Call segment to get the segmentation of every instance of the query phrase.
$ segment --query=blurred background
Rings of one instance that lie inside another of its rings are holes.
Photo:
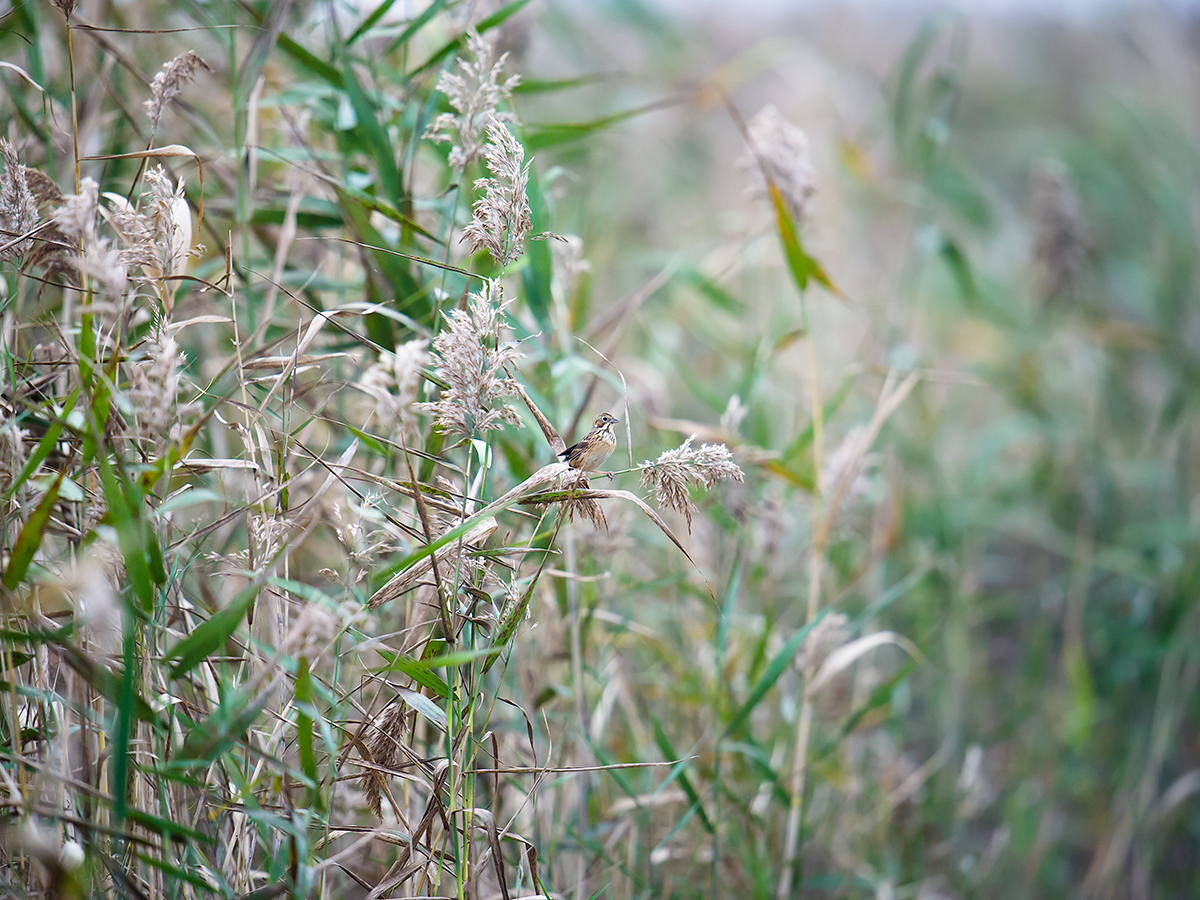
[[[577,70],[618,71],[593,100],[577,94],[545,116],[580,117],[582,110],[627,108],[715,81],[746,119],[770,103],[809,134],[818,191],[804,237],[848,299],[815,292],[808,304],[822,397],[839,401],[826,435],[834,443],[869,418],[887,367],[919,367],[927,376],[883,432],[861,489],[829,547],[835,608],[908,636],[924,656],[910,672],[886,649],[861,660],[849,698],[890,684],[890,695],[847,730],[834,701],[822,711],[842,752],[821,754],[810,823],[811,885],[837,896],[1190,896],[1197,883],[1197,704],[1196,386],[1196,22],[1186,5],[976,3],[949,7],[912,3],[603,6],[543,18],[546,33],[570,27]],[[801,355],[786,340],[802,320],[768,216],[746,201],[736,162],[745,146],[727,107],[702,88],[673,107],[644,115],[593,148],[586,181],[565,190],[579,202],[596,303],[635,287],[636,259],[645,273],[676,266],[675,286],[654,298],[626,339],[620,364],[648,414],[712,422],[732,393],[745,402],[744,441],[779,454],[757,472],[755,500],[711,542],[716,559],[754,559],[737,607],[746,643],[727,652],[744,663],[758,636],[800,620],[808,536],[804,464],[790,442],[808,420]],[[555,52],[532,42],[529,62],[566,74]],[[675,609],[658,607],[637,617],[667,631]],[[744,878],[766,860],[744,850]],[[797,714],[783,696],[775,713],[782,722]]]
[[[624,471],[693,435],[729,445],[746,478],[695,494],[696,518],[664,513],[696,567],[634,510],[607,504],[608,528],[564,524],[552,566],[568,573],[538,587],[495,691],[525,711],[495,713],[512,762],[584,767],[654,762],[666,767],[599,770],[495,788],[495,801],[535,847],[547,891],[573,897],[1155,898],[1200,896],[1200,333],[1195,219],[1200,209],[1200,24],[1195,3],[977,2],[559,2],[438,4],[432,26],[407,32],[428,4],[82,2],[77,15],[96,27],[192,29],[181,33],[76,32],[77,65],[99,80],[83,110],[95,155],[145,146],[115,126],[128,85],[120,59],[150,74],[179,51],[194,49],[213,67],[164,120],[155,143],[183,143],[205,158],[206,249],[190,272],[217,282],[233,251],[239,275],[227,298],[194,290],[178,298],[176,319],[240,309],[262,352],[291,352],[316,306],[400,296],[387,262],[333,244],[341,236],[433,256],[418,234],[322,187],[300,146],[314,147],[340,185],[382,194],[377,141],[403,163],[404,214],[437,235],[461,222],[468,204],[448,202],[445,151],[418,139],[437,108],[436,74],[454,55],[414,68],[467,23],[510,12],[485,29],[523,81],[511,97],[541,204],[533,230],[555,232],[552,300],[538,299],[534,261],[510,270],[511,324],[526,354],[519,376],[570,443],[605,408],[630,422],[610,465]],[[437,313],[414,304],[310,348],[350,353],[305,383],[331,422],[359,422],[345,391],[386,350],[438,328]],[[804,132],[811,180],[790,244],[747,139],[764,107]],[[68,122],[61,15],[47,4],[4,4],[0,54],[46,83]],[[312,533],[288,575],[357,610],[412,547],[381,554],[340,587],[318,572],[346,563],[331,519]],[[487,489],[498,494],[551,458],[528,417],[526,430],[505,429]],[[182,331],[190,379],[219,396],[232,332]],[[41,98],[8,70],[2,131],[25,147]],[[363,852],[352,877],[322,883],[332,895],[368,896],[392,862]],[[69,141],[47,124],[39,164],[71,192]],[[321,815],[372,824],[346,772]],[[382,129],[364,127],[364,99],[300,51],[362,76]],[[233,482],[211,477],[202,521],[216,521],[238,505]],[[387,609],[349,632],[364,647],[404,626]],[[242,75],[272,15],[290,46],[262,45],[261,80]],[[49,294],[28,292],[18,323],[63,315]],[[102,190],[125,189],[136,162],[106,165]],[[494,273],[453,239],[444,252],[451,263]],[[335,690],[321,714],[333,724],[355,714]],[[350,692],[358,674],[347,661],[328,677]],[[404,479],[394,454],[361,463]],[[233,588],[215,586],[206,608],[229,604]],[[279,846],[261,871],[287,876]],[[283,221],[300,235],[277,254]],[[191,559],[233,550],[197,543]],[[330,460],[343,448],[330,424]]]

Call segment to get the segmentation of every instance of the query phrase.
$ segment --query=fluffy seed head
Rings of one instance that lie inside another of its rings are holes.
[[[25,174],[29,188],[38,204],[49,203],[57,205],[61,203],[63,199],[61,192],[51,177],[36,168],[25,167]]]
[[[372,722],[372,731],[367,743],[372,760],[377,765],[389,769],[398,767],[405,759],[405,746],[403,742],[407,708],[398,697]],[[369,807],[377,817],[382,817],[382,797],[387,775],[367,767],[363,774],[362,785]]]
[[[185,196],[185,183],[182,179],[176,184],[160,164],[146,173],[146,180],[149,190],[142,195],[138,209],[133,207],[119,195],[105,194],[112,204],[111,221],[122,240],[122,260],[128,267],[140,267],[144,281],[153,285],[163,303],[169,305],[174,293],[166,280],[184,273],[189,256],[193,255],[191,211]]]
[[[396,550],[396,541],[384,528],[373,528],[373,521],[369,514],[369,506],[373,498],[369,497],[363,506],[352,505],[347,510],[338,502],[334,502],[329,511],[335,533],[345,552],[347,559],[352,565],[352,581],[356,582],[362,579],[379,558]]]
[[[19,162],[15,147],[6,140],[0,138],[0,150],[5,160],[5,170],[0,179],[0,248],[0,260],[20,259],[33,245],[33,240],[29,238],[15,242],[16,238],[33,230],[39,219],[37,201],[29,183],[29,170]]]
[[[452,144],[449,160],[451,167],[463,169],[484,154],[486,131],[493,121],[517,122],[513,113],[498,110],[499,104],[511,97],[512,90],[521,81],[516,74],[501,81],[502,69],[508,54],[502,54],[497,59],[494,43],[483,38],[472,28],[468,33],[468,48],[475,60],[459,59],[460,74],[443,72],[436,89],[445,94],[455,113],[443,113],[434,120],[424,134],[435,142]]]
[[[397,346],[394,353],[381,352],[379,361],[370,367],[360,381],[360,387],[374,399],[376,417],[384,427],[390,430],[393,438],[402,438],[406,447],[415,444],[418,423],[414,410],[422,383],[422,369],[430,364],[426,340],[413,340]]]
[[[55,212],[54,219],[58,228],[65,237],[78,240],[85,245],[96,241],[97,218],[99,207],[99,185],[92,177],[84,177],[81,182],[79,194],[64,196],[62,206]]]
[[[131,368],[131,383],[130,398],[136,412],[140,431],[146,437],[167,437],[178,416],[177,394],[180,388],[180,370],[186,360],[173,337],[161,327],[147,345],[145,359]]]
[[[725,444],[705,444],[696,450],[690,445],[697,435],[691,435],[680,447],[663,452],[656,461],[644,461],[641,466],[641,483],[643,487],[653,487],[658,504],[685,514],[690,532],[693,506],[688,489],[691,484],[702,485],[708,490],[718,481],[728,479],[743,482],[744,476]]]
[[[844,614],[835,612],[826,614],[817,622],[805,643],[802,651],[795,656],[794,665],[801,670],[807,669],[809,661],[808,656],[812,653],[812,664],[815,671],[830,653],[846,643],[849,638],[849,618]]]
[[[209,66],[198,55],[191,51],[185,51],[166,63],[153,79],[151,86],[152,98],[144,104],[152,124],[152,130],[157,130],[164,108],[180,94],[182,86],[194,79],[196,73],[202,69],[209,70]]]
[[[728,435],[736,435],[742,423],[749,411],[748,407],[743,403],[739,395],[733,394],[728,401],[726,409],[722,415],[720,422],[721,429]]]
[[[565,499],[554,501],[568,521],[573,521],[576,515],[591,522],[594,528],[598,530],[602,527],[607,531],[608,523],[603,510],[597,499],[585,495],[593,489],[585,471],[574,468],[570,468],[561,473],[554,483],[553,490],[571,492]]]
[[[426,340],[413,340],[398,346],[394,355],[392,373],[396,389],[397,417],[400,425],[411,437],[416,438],[417,421],[413,408],[418,399],[423,380],[422,369],[429,365],[430,360]]]
[[[145,175],[150,186],[148,217],[158,256],[157,270],[161,277],[174,276],[183,273],[192,242],[192,230],[191,213],[185,195],[185,183],[182,178],[176,185],[160,165]]]
[[[71,260],[73,274],[94,279],[105,299],[118,304],[124,297],[127,273],[127,263],[124,252],[111,248],[107,239],[98,238],[99,188],[95,179],[84,177],[81,182],[79,194],[66,196],[52,218],[62,240],[78,242],[80,250]]]
[[[841,501],[848,505],[865,495],[871,486],[866,473],[876,465],[877,458],[866,453],[867,428],[861,424],[850,428],[843,440],[826,459],[820,477],[820,487],[823,492],[834,492],[842,481],[846,481]]]
[[[502,286],[498,280],[488,280],[482,290],[470,296],[467,310],[455,309],[445,314],[446,326],[434,340],[432,357],[437,366],[437,374],[449,384],[437,402],[415,404],[416,409],[434,416],[439,431],[471,437],[485,431],[500,428],[505,423],[520,425],[520,420],[514,407],[500,403],[498,399],[515,393],[504,373],[504,366],[521,357],[514,345],[498,342],[500,312],[508,305],[502,301]]]
[[[551,242],[551,252],[553,264],[552,277],[552,292],[557,299],[565,299],[574,293],[581,277],[591,269],[590,261],[584,256],[582,239],[578,235],[569,234]]]
[[[93,279],[107,301],[118,303],[123,299],[127,282],[127,268],[121,251],[110,248],[108,239],[98,239],[84,246],[79,262],[79,270],[85,276]]]
[[[485,247],[499,265],[506,265],[520,257],[522,242],[532,226],[531,212],[526,193],[529,165],[524,163],[524,149],[504,124],[493,120],[488,129],[488,143],[484,153],[492,177],[477,180],[474,187],[485,192],[474,202],[472,220],[463,231],[462,240],[468,241],[472,254]]]
[[[64,586],[75,602],[77,619],[83,633],[91,644],[103,654],[117,654],[121,648],[123,611],[118,598],[119,586],[125,582],[124,562],[117,548],[100,538],[89,545],[70,573]]]
[[[596,530],[604,529],[608,531],[608,522],[602,507],[597,500],[589,497],[572,496],[561,504],[562,508],[566,513],[569,521],[573,520],[576,515],[588,520]],[[590,490],[590,483],[584,473],[580,472],[575,479],[574,487],[581,491]]]

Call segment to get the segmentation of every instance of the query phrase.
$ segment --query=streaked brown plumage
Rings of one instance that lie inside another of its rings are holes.
[[[592,429],[583,439],[569,447],[560,454],[560,460],[583,472],[598,471],[616,447],[616,440],[613,425],[620,421],[606,411],[596,419]]]

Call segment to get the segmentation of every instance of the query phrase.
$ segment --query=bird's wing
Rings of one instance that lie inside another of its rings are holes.
[[[580,441],[565,449],[559,456],[560,460],[569,463],[575,461],[583,452],[585,442]]]

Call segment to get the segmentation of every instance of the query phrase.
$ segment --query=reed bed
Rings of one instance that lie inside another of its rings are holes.
[[[947,13],[916,25],[859,126],[802,128],[794,108],[733,66],[703,65],[721,41],[680,27],[689,62],[652,11],[629,5],[571,15],[535,4],[383,3],[364,9],[285,3],[96,5],[60,0],[8,12],[0,194],[3,384],[0,399],[0,736],[1,892],[16,897],[832,897],[1060,896],[1159,896],[1195,878],[1196,686],[1195,530],[1190,509],[1195,162],[1189,123],[1130,102],[1055,131],[1019,108],[1016,81],[983,100],[967,77],[969,22]],[[606,409],[620,420],[609,472],[574,469],[561,454]],[[995,143],[986,115],[1016,131],[1037,121],[1038,154]],[[638,76],[618,71],[619,47],[649,48]],[[738,211],[714,225],[709,188]],[[577,68],[558,78],[550,61],[565,53]],[[1018,178],[1027,203],[1004,199]]]

